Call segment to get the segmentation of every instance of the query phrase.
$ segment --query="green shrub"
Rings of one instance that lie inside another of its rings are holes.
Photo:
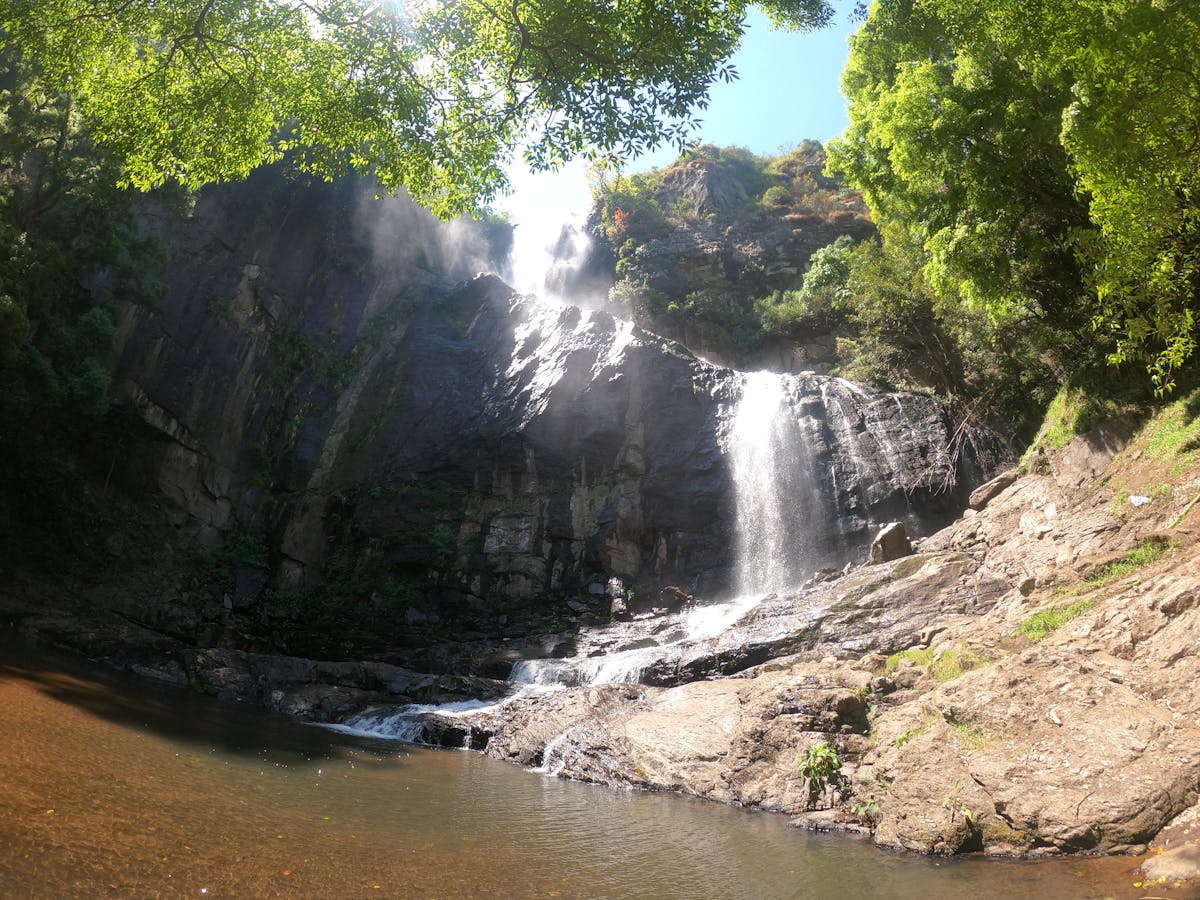
[[[791,193],[787,188],[780,185],[773,185],[764,192],[761,202],[767,207],[780,208],[786,207],[790,205],[794,199]]]
[[[842,764],[841,758],[836,748],[826,742],[821,742],[809,747],[799,766],[801,774],[809,781],[809,808],[813,808],[826,792],[827,787],[837,784],[841,778],[840,772]]]

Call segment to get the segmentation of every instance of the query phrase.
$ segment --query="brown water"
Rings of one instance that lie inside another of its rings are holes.
[[[1130,859],[1011,863],[977,860],[939,861],[880,852],[861,840],[789,830],[783,818],[673,796],[634,793],[546,778],[466,752],[429,750],[357,738],[207,701],[188,692],[127,680],[0,637],[0,897],[441,897],[882,898],[1137,898]]]

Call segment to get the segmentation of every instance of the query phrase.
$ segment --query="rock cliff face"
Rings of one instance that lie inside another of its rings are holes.
[[[808,206],[770,207],[757,204],[734,174],[718,165],[696,161],[669,170],[658,192],[661,205],[669,208],[682,200],[692,205],[696,215],[658,238],[646,242],[634,255],[638,270],[650,274],[650,284],[673,297],[704,289],[722,290],[762,297],[772,290],[797,287],[813,252],[845,234],[860,240],[876,232],[860,196],[848,192],[841,198],[822,195]]]
[[[418,625],[533,605],[607,607],[590,589],[616,576],[649,601],[664,584],[709,596],[731,589],[736,524],[727,453],[729,419],[743,391],[743,378],[608,314],[519,298],[494,276],[462,280],[472,265],[498,266],[478,233],[453,233],[393,200],[378,208],[365,185],[298,188],[262,177],[250,184],[207,193],[188,222],[163,224],[174,253],[166,302],[158,309],[131,308],[124,319],[116,365],[116,396],[141,424],[143,439],[132,444],[124,476],[133,484],[150,473],[204,539],[231,527],[266,535],[275,586],[300,590],[323,580],[349,581],[383,619]],[[806,465],[819,483],[818,507],[795,526],[810,532],[814,564],[837,566],[863,552],[876,523],[900,516],[917,535],[948,521],[996,457],[983,435],[952,446],[953,423],[929,398],[870,393],[832,378],[792,378],[788,414],[805,423]]]

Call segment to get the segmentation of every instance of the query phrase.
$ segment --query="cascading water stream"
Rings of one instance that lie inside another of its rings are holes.
[[[795,587],[812,569],[809,548],[814,531],[827,526],[807,433],[813,427],[799,412],[797,379],[764,372],[744,375],[740,399],[730,415],[722,446],[729,464],[736,514],[734,598],[721,603],[698,605],[656,621],[653,635],[627,641],[627,648],[588,657],[523,660],[515,663],[508,680],[516,686],[514,694],[493,703],[448,704],[436,707],[422,705],[367,712],[346,723],[345,729],[411,741],[422,741],[429,716],[451,719],[498,709],[533,694],[586,685],[639,682],[648,666],[674,663],[695,643],[718,638],[770,593]],[[550,360],[537,361],[546,382],[557,379]]]
[[[792,378],[763,371],[745,375],[742,397],[733,415],[726,446],[734,489],[736,517],[735,587],[738,595],[744,597],[790,588],[801,582],[812,566],[806,549],[814,532],[822,525],[825,518],[803,419],[796,414],[791,398]]]

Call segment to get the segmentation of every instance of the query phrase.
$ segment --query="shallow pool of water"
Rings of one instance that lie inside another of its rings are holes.
[[[346,735],[217,703],[184,691],[120,677],[0,635],[0,896],[413,897],[893,898],[1138,897],[1131,859],[1057,861],[1021,864],[979,860],[935,860],[881,852],[859,839],[790,830],[783,818],[675,796],[637,793],[547,778],[467,752],[430,750]]]

